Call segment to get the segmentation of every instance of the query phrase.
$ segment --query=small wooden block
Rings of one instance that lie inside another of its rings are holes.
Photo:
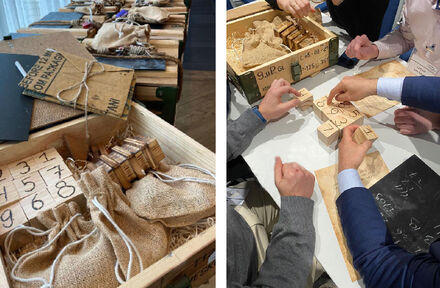
[[[307,38],[307,35],[302,34],[298,36],[294,39],[293,40],[293,45],[296,51],[297,50],[301,48],[299,44],[300,43],[305,39]]]
[[[293,25],[283,31],[282,33],[281,31],[281,37],[283,41],[283,43],[288,45],[288,43],[287,39],[288,35],[295,31],[297,29],[296,26]]]
[[[3,206],[6,204],[13,202],[19,199],[20,198],[17,189],[12,181],[7,181],[9,182],[0,182],[0,205]]]
[[[119,166],[122,170],[126,177],[130,182],[136,179],[136,175],[128,160],[130,160],[128,158],[114,151],[112,151],[108,156],[112,159],[117,162]]]
[[[13,179],[13,178],[8,167],[6,166],[1,166],[0,169],[0,183],[5,182],[12,181]]]
[[[157,167],[159,164],[159,162],[166,158],[157,140],[155,139],[151,139],[146,143],[148,143],[148,147],[152,157]]]
[[[115,160],[110,157],[106,155],[101,155],[100,158],[101,160],[111,167],[114,173],[118,180],[116,183],[120,183],[121,186],[125,189],[130,189],[131,187],[131,183],[130,181],[120,166]]]
[[[59,161],[56,163],[50,163],[52,164],[41,169],[39,171],[47,186],[49,186],[58,182],[59,181],[72,175],[72,173],[68,167],[67,167],[63,161]]]
[[[340,134],[340,130],[336,127],[334,123],[333,123],[329,120],[320,125],[317,130],[318,136],[318,138],[328,146],[330,145],[338,139]]]
[[[88,156],[89,149],[88,142],[86,139],[79,139],[75,137],[68,135],[64,135],[63,138],[67,148],[69,151],[74,160],[87,160]]]
[[[299,106],[298,107],[302,110],[304,111],[305,110],[312,106],[313,106],[313,96],[307,89],[303,88],[297,91],[301,93],[301,96],[297,98],[301,101],[301,102]]]
[[[313,101],[306,101],[308,102],[301,103],[298,107],[301,111],[304,111],[313,106]]]
[[[323,113],[323,110],[326,106],[327,108],[327,97],[325,96],[313,101],[313,109],[317,117],[324,122],[330,119]]]
[[[112,167],[103,161],[99,159],[95,164],[95,168],[91,166],[89,169],[92,171],[96,168],[101,166],[105,168],[104,169],[113,181],[114,182],[120,185],[121,185],[119,181],[119,180],[114,172]]]
[[[284,21],[279,25],[275,28],[275,35],[278,37],[282,37],[280,36],[282,32],[294,24],[290,21],[286,20],[287,21]]]
[[[144,177],[146,173],[145,172],[143,168],[143,163],[138,162],[138,161],[135,157],[135,152],[126,149],[116,145],[117,146],[112,147],[112,150],[117,153],[120,154],[128,159],[130,165],[135,173],[137,178],[140,179]]]
[[[73,177],[68,177],[52,185],[47,187],[47,189],[57,205],[75,197],[80,194],[82,194],[82,191]]]
[[[372,142],[374,142],[378,137],[370,125],[362,125],[364,126],[359,126],[358,129],[356,129],[353,135],[353,139],[357,144],[361,144],[368,140]]]
[[[46,184],[41,176],[38,171],[35,171],[28,175],[14,180],[14,184],[18,192],[18,195],[22,198],[30,195],[37,192],[41,192],[41,191],[46,189]]]
[[[127,150],[134,154],[134,156],[139,164],[145,172],[146,170],[150,168],[148,161],[144,156],[144,155],[141,148],[128,144],[124,144],[123,143],[122,148]]]
[[[56,206],[56,204],[54,200],[46,189],[39,192],[37,192],[19,201],[27,218],[30,219],[34,218],[38,213],[45,210],[50,209]]]
[[[8,164],[8,167],[13,178],[15,179],[28,175],[33,172],[37,171],[40,167],[40,165],[33,157],[29,157],[24,159]]]
[[[21,224],[27,223],[28,221],[22,208],[20,204],[16,203],[11,205],[4,208],[0,209],[0,235],[3,235],[17,226]]]
[[[50,165],[53,163],[57,163],[61,161],[62,163],[63,159],[61,156],[55,148],[51,148],[36,154],[32,156],[36,162],[38,166],[38,169],[42,169],[42,168]]]
[[[287,43],[290,49],[292,50],[296,49],[294,48],[294,44],[293,40],[301,33],[299,30],[295,30],[295,31],[287,36]]]
[[[309,38],[306,38],[302,41],[299,43],[299,48],[301,49],[306,47],[314,43],[314,40],[312,38],[308,37]]]

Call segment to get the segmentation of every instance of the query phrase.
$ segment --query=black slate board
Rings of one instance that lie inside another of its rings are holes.
[[[411,253],[427,252],[431,243],[440,237],[440,176],[415,155],[413,155],[370,188],[385,222],[393,238],[394,243]]]
[[[19,61],[25,71],[29,71],[31,68],[37,61],[39,57],[27,55],[5,54],[0,54],[0,64],[2,68],[6,73],[2,73],[0,80],[0,140],[9,141],[23,141],[28,139],[34,100],[30,97],[22,95],[23,89],[17,85],[23,78],[23,77],[15,65],[15,61]]]
[[[39,20],[42,21],[70,21],[77,20],[81,19],[84,15],[84,14],[76,12],[51,12]]]
[[[166,61],[162,59],[132,59],[114,58],[100,57],[96,57],[97,61],[101,63],[112,65],[120,67],[132,69],[137,70],[162,71],[166,71]]]

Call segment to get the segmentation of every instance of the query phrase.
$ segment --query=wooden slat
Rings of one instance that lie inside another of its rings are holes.
[[[228,10],[227,13],[227,22],[234,20],[260,12],[271,9],[271,7],[267,2],[263,1],[255,1],[255,2],[232,9]]]
[[[72,28],[68,29],[62,28],[61,29],[55,28],[21,28],[17,30],[17,33],[30,33],[43,34],[47,34],[61,32],[69,32],[77,38],[83,39],[84,38],[88,37],[88,31],[87,29],[77,28]]]

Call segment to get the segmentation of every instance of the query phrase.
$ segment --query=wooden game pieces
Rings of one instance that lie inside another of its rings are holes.
[[[372,142],[374,142],[378,137],[370,125],[361,125],[363,126],[359,126],[355,131],[353,135],[353,139],[357,144],[361,144],[368,140]]]
[[[301,101],[301,102],[298,108],[303,111],[313,106],[313,96],[307,89],[303,88],[297,91],[301,93],[301,96],[297,98]]]

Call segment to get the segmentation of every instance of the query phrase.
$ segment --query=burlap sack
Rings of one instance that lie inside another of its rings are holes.
[[[74,13],[75,12],[81,13],[89,15],[90,13],[93,15],[104,15],[105,13],[104,3],[98,3],[94,2],[89,6],[83,6],[77,7],[74,9]]]
[[[255,29],[245,33],[245,37],[243,43],[242,64],[244,68],[251,68],[262,64],[287,54],[287,51],[282,48],[282,39],[275,36],[274,29],[275,25],[267,21],[263,20],[264,21],[254,21],[253,25]]]
[[[120,23],[105,23],[99,30],[97,34],[91,42],[90,47],[97,51],[104,51],[107,49],[112,49],[122,47],[126,47],[137,43],[138,42],[145,43],[149,42],[151,28],[148,24],[139,26],[135,25],[130,25],[122,22]]]
[[[159,221],[169,227],[179,227],[189,225],[197,222],[198,220],[215,214],[215,180],[210,176],[197,170],[171,165],[170,169],[167,173],[155,172],[151,173],[140,180],[135,182],[132,188],[126,191],[127,198],[130,200],[131,206],[137,215],[152,221]],[[188,179],[196,179],[208,182],[212,184],[205,183],[189,182]],[[178,182],[170,179],[184,178]],[[171,182],[167,183],[160,180],[159,178]]]
[[[167,11],[158,7],[152,6],[144,6],[146,7],[141,7],[131,8],[128,13],[127,18],[136,22],[141,23],[148,23],[152,24],[163,23],[169,20],[171,14]]]
[[[53,209],[44,211],[37,216],[38,220],[49,230],[48,238],[46,242],[40,249],[29,252],[20,257],[11,274],[12,279],[26,279],[38,277],[43,279],[29,282],[17,281],[12,282],[14,287],[42,287],[43,283],[51,287],[81,287],[85,288],[94,287],[115,287],[119,285],[114,274],[114,264],[116,260],[110,241],[98,230],[90,220],[86,220],[82,215],[78,216],[79,208],[75,202],[61,204]],[[55,269],[53,281],[50,280],[51,269]],[[63,228],[65,229],[57,239],[56,236]],[[58,255],[59,259],[55,264],[54,261]],[[65,251],[61,250],[68,245]],[[67,225],[70,220],[71,224]]]
[[[121,280],[127,280],[166,255],[168,243],[168,232],[164,226],[160,223],[151,223],[137,216],[131,208],[129,203],[118,184],[114,183],[102,167],[100,167],[91,172],[82,173],[79,183],[80,187],[87,199],[87,203],[90,210],[92,221],[111,243],[114,252],[116,256],[119,267],[118,274],[122,271]]]
[[[162,6],[166,5],[170,3],[170,0],[137,0],[133,7],[135,6],[139,7],[146,6]]]

